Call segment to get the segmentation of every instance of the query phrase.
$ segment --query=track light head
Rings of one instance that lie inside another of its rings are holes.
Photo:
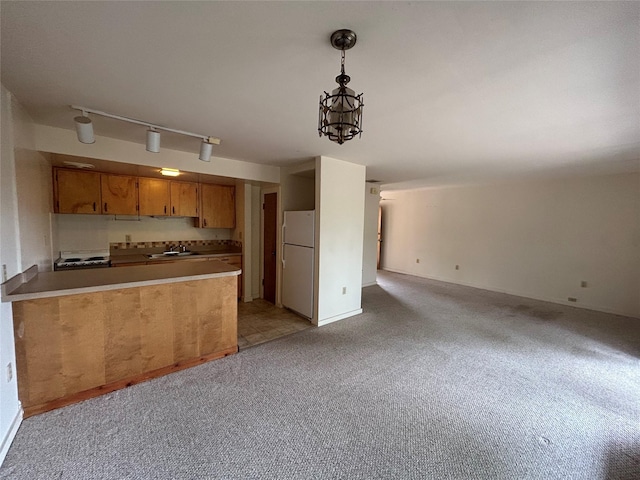
[[[83,116],[78,116],[74,118],[74,119],[78,141],[85,144],[91,144],[95,143],[95,138],[91,119],[87,117],[85,112],[83,112]]]
[[[157,153],[160,151],[160,141],[161,137],[161,133],[151,128],[147,130],[146,145],[146,149],[148,152]]]
[[[201,161],[210,162],[210,156],[211,158],[213,144],[203,140],[201,143],[200,153],[199,158]]]

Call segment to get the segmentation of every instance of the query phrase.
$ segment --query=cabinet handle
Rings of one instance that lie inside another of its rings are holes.
[[[93,210],[95,213],[96,209],[96,202],[93,202]]]
[[[206,219],[203,219],[203,226],[205,226],[206,228],[207,223]]]
[[[167,212],[167,208],[165,204],[164,209],[164,214],[168,213]]]
[[[172,209],[172,213],[175,214],[175,206],[173,206]]]
[[[106,212],[108,211],[107,206],[107,202],[105,202],[104,205],[104,211]]]

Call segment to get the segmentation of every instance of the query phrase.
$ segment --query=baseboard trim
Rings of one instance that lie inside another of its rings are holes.
[[[18,406],[18,410],[14,418],[8,431],[2,440],[0,451],[0,467],[3,462],[22,422],[24,413],[21,405],[19,401]]]
[[[374,282],[370,282],[362,285],[362,289],[363,288],[371,286],[377,285],[377,281],[372,281]]]
[[[341,314],[321,320],[319,320],[317,326],[321,326],[353,316],[360,314],[363,312],[362,308],[355,310]]]
[[[539,296],[535,296],[525,293],[511,290],[492,287],[463,282],[448,278],[428,275],[421,275],[411,272],[387,268],[381,270],[402,274],[459,285],[500,293],[502,293],[514,296],[568,306],[585,310],[589,310],[640,319],[639,315],[629,312],[624,312],[609,308],[587,304],[581,304],[557,298],[547,298]]]

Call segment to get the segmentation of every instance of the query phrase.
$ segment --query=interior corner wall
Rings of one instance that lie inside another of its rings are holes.
[[[408,191],[384,191],[383,196],[383,240],[382,265],[384,269],[558,303],[636,317],[640,317],[640,190],[640,174],[623,174],[548,180],[525,181],[479,186],[436,188]]]
[[[362,285],[364,287],[376,284],[377,264],[378,234],[378,218],[380,194],[378,184],[367,182],[365,190],[365,198],[363,250]]]
[[[315,181],[315,162],[307,162],[302,164],[293,166],[281,167],[280,173],[281,199],[281,217],[283,217],[282,212],[293,210],[291,211],[313,210],[316,208]]]
[[[21,259],[19,221],[14,149],[14,125],[12,113],[12,94],[1,85],[0,105],[1,109],[0,122],[2,126],[0,130],[0,262],[6,271],[6,277],[10,278],[21,272]],[[4,459],[22,419],[22,409],[18,397],[15,361],[15,351],[13,329],[12,303],[0,303],[0,363],[2,374],[0,378],[0,465]],[[8,379],[5,373],[9,364],[13,373],[12,378]]]
[[[316,162],[316,297],[314,323],[321,325],[352,316],[362,312],[361,303],[364,222],[364,210],[365,167],[328,157],[319,157]]]
[[[39,271],[52,271],[53,254],[52,243],[53,234],[52,229],[53,193],[51,164],[47,156],[35,150],[35,137],[33,121],[26,111],[14,98],[12,104],[12,114],[14,133],[14,150],[16,181],[16,191],[18,202],[18,207],[21,256],[21,271],[25,271],[34,264],[38,266]]]

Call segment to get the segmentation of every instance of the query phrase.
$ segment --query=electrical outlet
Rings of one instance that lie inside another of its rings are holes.
[[[6,374],[7,378],[7,382],[9,382],[12,380],[13,376],[13,372],[12,363],[8,363],[7,365]]]
[[[455,265],[455,270],[459,270],[459,265]]]
[[[131,243],[131,236],[130,234],[126,234],[125,237],[125,242],[129,243],[130,241]]]
[[[573,302],[577,302],[577,298],[572,297],[568,297],[568,301]]]
[[[7,268],[6,264],[3,264],[2,267],[2,282],[6,282],[8,280],[7,275]]]
[[[581,281],[581,287],[583,288],[587,288],[588,284],[586,281]]]
[[[342,289],[342,294],[345,295],[347,291],[347,287],[345,286],[343,286]]]
[[[416,260],[416,263],[420,263],[420,259],[418,257]]]

